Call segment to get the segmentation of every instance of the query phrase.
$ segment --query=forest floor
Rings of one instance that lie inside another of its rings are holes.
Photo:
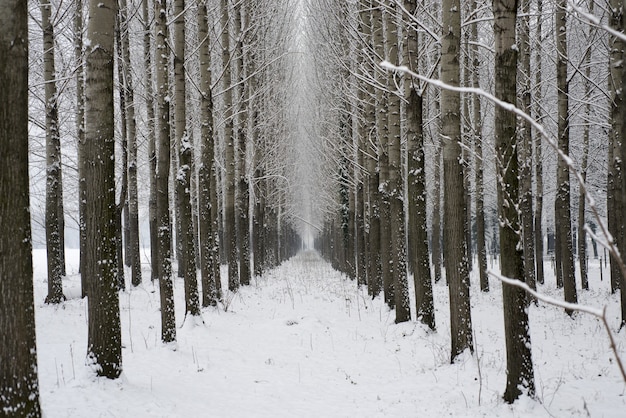
[[[502,401],[506,372],[501,285],[491,278],[491,292],[480,293],[476,268],[472,275],[472,319],[475,336],[475,353],[464,353],[454,364],[450,364],[450,344],[448,291],[444,281],[434,284],[437,330],[433,333],[416,321],[394,325],[394,315],[379,298],[372,300],[351,281],[335,271],[314,252],[304,252],[233,295],[227,294],[225,306],[203,310],[202,320],[184,319],[183,281],[177,278],[175,288],[178,342],[174,346],[160,343],[159,289],[150,282],[149,266],[145,264],[143,286],[120,293],[123,348],[123,375],[115,381],[97,377],[85,364],[87,341],[87,301],[80,299],[77,251],[68,250],[68,277],[63,284],[68,301],[56,307],[43,304],[47,289],[45,250],[34,250],[37,340],[41,401],[45,417],[437,417],[569,417],[573,416],[622,417],[626,415],[626,390],[600,320],[583,313],[571,318],[561,309],[543,304],[529,308],[534,368],[537,389],[535,399],[524,396],[511,406]],[[608,308],[608,319],[614,331],[620,323],[619,294],[611,295],[606,272],[600,282],[599,261],[591,260],[590,291],[579,290],[579,300],[586,305]],[[546,262],[546,284],[539,288],[542,293],[561,299],[562,293],[556,290],[550,267]],[[626,331],[616,334],[619,353],[626,361]]]

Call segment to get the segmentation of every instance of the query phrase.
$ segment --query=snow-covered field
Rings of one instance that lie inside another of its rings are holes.
[[[226,299],[226,306],[203,310],[203,323],[183,322],[183,285],[180,279],[176,281],[178,340],[176,347],[160,344],[159,286],[152,286],[146,264],[143,287],[120,293],[124,373],[115,381],[97,377],[85,364],[87,330],[86,301],[79,299],[78,253],[68,249],[68,278],[63,285],[68,301],[59,306],[44,306],[46,291],[45,250],[34,251],[37,338],[42,407],[46,417],[441,417],[552,417],[588,416],[595,417],[626,417],[625,387],[610,349],[608,339],[599,320],[581,313],[571,320],[561,309],[544,305],[531,307],[530,314],[537,399],[523,398],[511,406],[502,402],[506,371],[500,284],[491,280],[492,292],[485,294],[478,290],[476,276],[472,275],[472,314],[476,349],[473,355],[466,353],[458,362],[450,365],[447,289],[443,282],[434,286],[438,332],[430,332],[417,322],[394,325],[394,316],[380,299],[372,300],[312,252],[303,253]],[[598,261],[591,261],[591,291],[578,293],[581,303],[599,307],[607,305],[610,323],[615,330],[619,323],[619,295],[611,295],[605,269],[605,281],[600,281]],[[540,291],[560,299],[563,295],[554,289],[554,277],[549,277]],[[626,361],[626,331],[616,336],[620,352]]]

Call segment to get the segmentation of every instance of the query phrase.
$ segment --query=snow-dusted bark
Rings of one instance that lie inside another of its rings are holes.
[[[86,53],[85,118],[85,182],[88,186],[85,191],[86,209],[85,214],[88,260],[85,266],[88,281],[88,338],[87,361],[98,375],[116,379],[122,370],[121,333],[118,288],[119,268],[117,256],[115,178],[115,134],[113,95],[113,73],[115,24],[117,5],[115,0],[95,0],[89,2],[89,18],[87,32],[88,45]]]
[[[170,154],[171,141],[170,136],[170,103],[168,73],[170,52],[167,43],[167,35],[168,37],[166,0],[155,0],[154,4],[155,22],[154,26],[155,36],[156,65],[155,76],[157,88],[156,93],[156,153],[157,157],[156,176],[156,226],[158,234],[157,247],[157,269],[160,290],[161,330],[161,337],[163,342],[168,343],[176,340],[176,329],[174,307],[171,259],[172,255],[171,240],[171,229],[169,199]]]
[[[60,220],[64,215],[63,211],[62,196],[63,191],[62,180],[61,147],[58,112],[58,98],[55,67],[55,49],[54,28],[52,20],[52,6],[49,0],[40,0],[40,8],[42,17],[44,62],[45,102],[46,115],[45,119],[46,129],[46,208],[45,213],[47,259],[48,263],[48,293],[45,302],[56,304],[65,300],[62,288],[62,278],[64,274],[64,260],[63,253],[64,243],[62,230],[64,223]]]
[[[3,110],[0,114],[0,178],[0,351],[2,358],[0,365],[0,411],[7,416],[40,417],[39,386],[37,371],[37,352],[36,348],[33,285],[32,248],[29,203],[28,136],[28,41],[27,2],[20,0],[0,2],[0,101],[3,105]]]
[[[519,158],[516,115],[501,107],[496,107],[495,124],[498,201],[498,211],[500,227],[500,264],[502,275],[522,281],[526,280],[523,257],[524,248],[520,241],[524,238],[519,233],[521,225],[518,210],[518,205],[521,195]],[[512,403],[524,392],[532,396],[534,392],[534,381],[529,330],[526,293],[518,287],[503,282],[503,299],[507,368],[507,382],[504,397],[506,402]],[[508,103],[516,103],[517,87],[518,51],[516,37],[517,0],[493,0],[495,44],[495,96]]]
[[[449,288],[451,323],[451,357],[452,361],[466,349],[473,350],[472,324],[470,311],[469,274],[465,234],[465,201],[463,167],[461,161],[461,148],[460,93],[448,90],[441,90],[441,105],[444,176],[444,217],[443,234],[445,249],[445,257],[444,262]],[[459,86],[460,80],[459,56],[460,51],[461,8],[459,0],[445,0],[442,4],[443,35],[441,39],[442,47],[440,80],[452,86]]]

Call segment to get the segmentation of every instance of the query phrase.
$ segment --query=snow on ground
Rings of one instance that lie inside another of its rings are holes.
[[[158,286],[152,286],[147,263],[142,287],[120,293],[123,343],[123,375],[115,381],[97,377],[85,364],[87,330],[86,301],[79,299],[78,253],[68,249],[68,277],[63,284],[69,300],[58,307],[43,304],[47,292],[45,250],[34,251],[37,338],[42,407],[46,417],[441,417],[568,417],[572,416],[621,417],[626,415],[625,385],[621,378],[601,324],[596,318],[578,314],[573,321],[561,309],[543,305],[531,307],[530,315],[537,394],[535,399],[524,397],[511,406],[501,400],[506,378],[501,286],[491,280],[491,293],[480,293],[474,271],[472,278],[472,314],[476,349],[473,355],[466,353],[454,364],[450,364],[447,288],[441,281],[434,288],[438,332],[430,332],[417,322],[394,325],[394,315],[380,299],[372,300],[312,252],[304,252],[226,299],[226,306],[203,310],[203,324],[183,319],[183,282],[178,278],[175,287],[178,341],[175,347],[161,344]],[[595,306],[608,306],[609,321],[614,329],[619,323],[619,295],[610,295],[608,280],[599,281],[599,264],[592,261],[591,291],[579,293],[581,302]],[[561,299],[561,293],[553,289],[554,277],[548,277],[542,292]],[[618,348],[626,361],[626,332],[617,335]]]

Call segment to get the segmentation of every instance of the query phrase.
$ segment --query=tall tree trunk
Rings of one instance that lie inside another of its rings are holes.
[[[516,115],[501,107],[496,107],[495,126],[499,220],[500,228],[500,255],[501,273],[506,277],[524,282],[524,250],[520,242],[520,221],[517,209],[521,196],[519,161],[517,145]],[[507,357],[507,382],[504,397],[506,402],[513,403],[524,390],[532,397],[534,393],[534,381],[528,320],[526,292],[518,287],[503,282],[503,297],[505,336]],[[517,0],[493,0],[495,44],[495,96],[508,103],[515,103],[517,99],[517,67],[518,51],[516,47],[516,38]]]
[[[532,152],[532,130],[530,122],[524,121],[520,123],[521,130],[518,135],[518,146],[520,189],[520,203],[524,274],[526,282],[532,289],[536,289],[534,234],[532,183],[532,167],[533,163]],[[528,115],[531,110],[531,75],[530,68],[531,58],[529,21],[530,17],[530,0],[521,0],[520,13],[519,44],[521,48],[519,56],[519,81],[521,92],[520,108]]]
[[[63,212],[59,211],[62,192],[61,165],[61,149],[58,116],[58,103],[54,56],[55,50],[53,22],[51,20],[51,10],[52,6],[49,0],[40,0],[40,7],[42,19],[43,37],[44,68],[46,123],[46,208],[45,212],[48,285],[48,294],[44,302],[56,304],[65,300],[62,289],[63,267],[62,252],[61,229],[60,218],[63,217]]]
[[[123,86],[125,93],[127,137],[128,161],[127,167],[128,189],[128,228],[126,260],[131,264],[131,285],[136,286],[141,285],[141,261],[139,235],[138,202],[137,157],[137,145],[135,112],[134,91],[131,68],[128,13],[127,0],[120,0],[120,25],[123,66]]]
[[[120,267],[118,273],[118,289],[121,290],[125,288],[125,272],[124,263],[125,257],[128,253],[126,246],[128,242],[128,235],[129,231],[126,231],[128,207],[128,139],[127,122],[126,91],[123,87],[124,73],[124,62],[122,48],[122,43],[120,15],[116,15],[116,31],[115,36],[118,80],[122,80],[122,88],[118,88],[119,96],[119,102],[121,118],[120,141],[122,174],[119,198],[117,206],[116,225],[116,237],[118,265]]]
[[[482,121],[483,120],[480,96],[472,95],[473,104],[473,141],[475,157],[475,206],[476,228],[476,243],[479,274],[479,279],[481,291],[485,292],[489,291],[489,283],[487,271],[487,252],[485,230],[484,193],[484,177]],[[478,23],[476,22],[470,26],[470,52],[474,70],[471,75],[472,88],[480,88],[479,77],[481,63],[478,51]],[[472,14],[477,12],[477,4],[476,0],[472,0],[471,5]]]
[[[433,330],[436,328],[428,242],[426,207],[427,197],[425,166],[425,150],[423,134],[423,91],[419,90],[419,85],[409,77],[405,77],[404,93],[407,101],[406,109],[407,161],[407,171],[408,218],[409,262],[413,265],[412,269],[414,277],[416,304],[416,318]],[[404,52],[405,64],[416,73],[418,69],[418,52],[419,48],[417,31],[408,24],[405,29]],[[417,2],[413,0],[404,0],[404,8],[414,17],[417,12]]]
[[[86,205],[86,228],[88,260],[85,273],[90,281],[88,300],[88,338],[87,359],[98,375],[116,379],[122,370],[121,333],[118,287],[119,266],[116,251],[115,141],[114,135],[113,74],[115,26],[117,5],[115,0],[90,0],[87,36],[95,47],[86,53],[85,118],[85,157],[86,161],[85,182],[88,186],[85,193]]]
[[[444,261],[449,288],[451,328],[451,359],[453,363],[457,356],[467,349],[473,350],[470,304],[470,287],[465,235],[465,202],[463,169],[461,158],[460,94],[447,90],[441,90],[441,104],[444,174],[444,238],[446,253]],[[460,78],[459,60],[460,46],[461,9],[459,0],[444,0],[442,6],[442,17],[445,29],[442,38],[441,81],[453,86],[459,86]]]
[[[0,103],[4,103],[0,116],[0,177],[0,350],[3,360],[0,364],[0,411],[9,416],[40,417],[39,386],[37,371],[37,355],[33,291],[32,248],[29,204],[28,139],[28,38],[27,1],[12,0],[0,2]]]
[[[228,0],[220,0],[222,64],[223,68],[222,74],[224,94],[224,138],[225,142],[224,165],[225,172],[224,177],[225,188],[224,203],[224,243],[228,264],[228,282],[229,290],[236,291],[240,284],[239,275],[235,201],[235,145],[233,97],[231,71],[230,31],[229,27],[230,17]]]
[[[175,105],[174,109],[175,129],[175,141],[179,154],[179,166],[176,178],[176,186],[178,191],[181,243],[181,257],[179,261],[182,265],[185,293],[185,313],[195,316],[200,316],[200,304],[197,279],[191,200],[191,183],[193,152],[193,148],[187,128],[185,65],[185,0],[175,0],[173,6],[174,26],[174,93]]]
[[[157,88],[156,128],[157,138],[156,197],[156,226],[158,233],[157,259],[158,275],[160,291],[160,304],[162,325],[161,330],[161,338],[164,343],[169,343],[176,340],[176,330],[171,259],[172,255],[170,211],[169,204],[170,145],[170,125],[169,90],[168,74],[169,62],[169,51],[167,43],[168,34],[166,4],[166,0],[154,0],[155,23],[154,27],[155,33],[156,69],[155,73]]]
[[[393,72],[388,73],[388,87],[391,91],[389,99],[389,165],[388,190],[389,196],[391,236],[390,246],[393,271],[393,283],[396,312],[396,323],[405,322],[411,320],[406,261],[406,248],[404,198],[405,200],[404,186],[403,163],[401,144],[401,123],[400,106],[401,96],[394,91],[398,83]],[[398,65],[399,28],[397,21],[396,9],[393,5],[386,14],[387,22],[387,55],[389,62]]]
[[[565,302],[576,303],[577,299],[572,248],[570,177],[568,164],[560,157],[557,166],[557,190],[555,202],[555,221],[557,254],[557,283],[563,282]],[[566,14],[567,0],[559,0],[556,10],[555,23],[555,31],[557,35],[557,69],[558,125],[558,147],[565,155],[569,155],[569,108],[567,70],[567,43]],[[566,311],[571,314],[571,310]]]
[[[391,240],[390,233],[390,213],[388,187],[388,151],[387,147],[388,129],[388,95],[380,88],[376,89],[376,115],[378,154],[378,182],[376,186],[378,190],[379,234],[382,283],[385,301],[390,308],[394,307],[395,299],[393,285],[393,266],[389,249]],[[374,6],[372,12],[372,33],[375,52],[380,57],[385,57],[385,36],[383,22],[383,6]],[[375,75],[379,85],[387,85],[381,70],[377,68]]]
[[[84,116],[85,112],[84,93],[83,39],[83,4],[82,0],[75,0],[74,24],[73,28],[74,34],[74,54],[76,66],[76,113],[75,118],[77,137],[78,182],[78,191],[79,197],[78,201],[79,215],[79,241],[80,257],[79,268],[81,275],[81,298],[86,297],[88,292],[88,282],[85,274],[85,263],[87,262],[86,245],[85,218],[85,191],[86,185],[84,179],[84,172],[85,168],[84,164],[85,126]]]
[[[622,172],[623,166],[621,159],[621,150],[623,143],[622,132],[624,128],[624,122],[622,118],[622,110],[625,106],[622,80],[624,71],[623,64],[624,42],[616,37],[611,37],[610,42],[609,71],[609,83],[612,99],[610,103],[610,117],[611,129],[609,133],[609,146],[607,186],[607,218],[609,230],[620,248],[623,240],[624,231],[623,224],[620,220],[622,216],[624,205],[624,198],[621,192],[621,187],[624,177]],[[624,31],[624,13],[621,0],[611,0],[610,5],[611,13],[609,19],[610,26],[617,31]],[[610,262],[611,270],[611,289],[612,293],[616,292],[621,286],[623,280],[616,260],[612,256]]]
[[[199,48],[198,56],[199,60],[201,99],[201,129],[200,136],[201,160],[198,172],[199,198],[199,227],[200,263],[202,286],[202,307],[217,305],[218,298],[217,289],[217,282],[220,277],[215,275],[213,257],[219,257],[215,250],[216,244],[213,229],[215,221],[212,215],[212,197],[217,192],[212,186],[214,151],[213,113],[213,104],[211,86],[211,75],[207,8],[205,2],[197,0],[197,22],[198,26],[197,41]]]
[[[544,282],[544,270],[543,257],[544,253],[542,217],[543,217],[543,164],[542,139],[541,135],[536,132],[534,141],[535,149],[535,183],[536,181],[534,228],[536,272],[536,281],[542,285]],[[534,89],[535,93],[534,100],[535,105],[533,111],[535,120],[541,122],[543,118],[543,113],[541,104],[542,100],[542,66],[541,62],[542,58],[542,22],[543,16],[542,12],[543,8],[542,4],[543,0],[537,0],[537,19],[536,28],[535,63],[536,67],[534,71],[535,77],[535,84]]]
[[[158,237],[156,207],[157,194],[156,189],[156,165],[157,167],[156,150],[155,123],[153,84],[151,51],[152,51],[150,35],[151,33],[151,22],[149,14],[149,0],[142,0],[142,17],[144,33],[143,42],[143,63],[145,75],[146,102],[147,114],[147,125],[149,172],[150,183],[149,184],[149,215],[150,243],[151,269],[151,281],[158,279]]]
[[[242,25],[242,15],[247,13],[248,8],[244,2],[238,2],[235,8],[234,22],[237,39],[235,51],[236,63],[236,80],[239,85],[236,89],[238,102],[237,123],[237,137],[238,141],[237,154],[237,208],[237,239],[239,251],[239,268],[240,284],[249,285],[251,280],[250,257],[250,240],[249,207],[250,203],[247,164],[247,152],[248,130],[255,128],[248,125],[248,113],[249,101],[253,93],[250,90],[248,81],[246,81],[249,67],[252,63],[248,60],[244,63],[244,53],[248,53],[244,48],[244,41],[248,27]]]
[[[435,283],[439,282],[442,277],[442,256],[441,252],[442,246],[441,221],[441,180],[442,160],[443,146],[438,141],[435,145],[435,155],[434,172],[435,170],[433,189],[433,206],[432,229],[432,259],[434,278]]]

